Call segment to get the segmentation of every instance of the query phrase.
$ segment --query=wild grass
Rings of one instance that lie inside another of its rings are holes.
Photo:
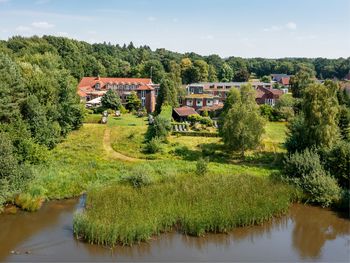
[[[27,194],[26,199],[27,205],[31,199],[34,207],[40,208],[36,206],[38,198],[44,200],[70,198],[78,196],[91,187],[109,182],[118,182],[123,176],[130,175],[140,170],[145,171],[154,181],[161,181],[165,178],[172,178],[194,174],[196,169],[196,160],[203,155],[203,145],[208,148],[210,159],[208,166],[208,174],[217,175],[224,175],[246,173],[267,178],[274,171],[275,167],[252,165],[247,163],[233,164],[227,161],[227,157],[221,155],[219,138],[179,137],[171,137],[163,152],[150,155],[140,152],[143,138],[142,132],[146,130],[145,120],[131,115],[123,115],[124,120],[116,120],[120,125],[110,127],[114,140],[113,147],[125,154],[134,153],[137,158],[154,158],[155,160],[136,163],[128,163],[108,158],[102,143],[106,125],[98,124],[86,124],[80,129],[69,134],[67,138],[54,149],[49,154],[47,163],[33,169],[34,176],[28,186],[23,192]],[[128,126],[129,123],[136,123],[136,126]],[[214,154],[209,153],[213,150],[209,147],[216,149]]]
[[[137,188],[127,185],[114,184],[108,186],[92,188],[88,193],[85,210],[81,213],[76,214],[74,218],[74,232],[76,236],[92,243],[111,246],[119,244],[126,245],[148,240],[154,235],[175,229],[185,234],[201,236],[208,232],[226,232],[238,226],[245,226],[259,224],[275,216],[280,215],[286,212],[293,197],[293,190],[287,186],[266,179],[248,175],[208,175],[204,176],[186,176]]]

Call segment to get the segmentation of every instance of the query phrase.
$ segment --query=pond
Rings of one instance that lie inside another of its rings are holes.
[[[179,233],[169,233],[158,236],[148,242],[130,247],[119,247],[111,248],[89,244],[76,240],[73,235],[72,220],[74,212],[82,207],[83,199],[77,200],[51,201],[45,204],[40,211],[34,213],[20,212],[12,215],[8,214],[0,215],[0,261],[12,262],[25,261],[37,262],[58,261],[206,261],[262,261],[266,262],[277,261],[303,261],[348,262],[350,258],[350,221],[330,210],[297,204],[292,206],[288,214],[280,218],[272,220],[260,226],[238,228],[228,234],[209,234],[202,238],[186,236]]]

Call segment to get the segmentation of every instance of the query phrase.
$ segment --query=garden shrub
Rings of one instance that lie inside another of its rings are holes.
[[[284,174],[291,178],[299,178],[315,173],[317,173],[324,170],[321,164],[320,158],[316,151],[307,149],[302,152],[301,153],[297,152],[285,158],[284,163]]]
[[[197,160],[196,167],[196,174],[199,175],[205,175],[207,173],[208,169],[208,165],[209,159],[207,158],[200,158]]]
[[[307,200],[313,203],[319,204],[324,207],[328,207],[333,203],[339,200],[341,195],[341,190],[337,183],[337,180],[328,174],[324,172],[316,172],[309,175],[302,177],[300,181],[301,187],[304,191],[307,196]]]
[[[136,169],[136,170],[132,172],[132,173],[122,177],[120,181],[125,182],[136,188],[140,188],[141,187],[146,186],[152,183],[152,181],[146,170],[144,171],[140,169]]]
[[[321,163],[320,157],[315,150],[306,149],[302,153],[297,152],[286,158],[284,162],[284,174],[288,177],[290,182],[294,183],[302,189],[306,195],[307,201],[313,203],[319,204],[325,207],[329,206],[340,199],[341,190],[335,178],[325,171]]]
[[[200,123],[207,126],[213,126],[213,121],[208,117],[203,117],[200,119]]]
[[[146,143],[145,150],[146,152],[151,154],[156,153],[161,151],[163,147],[162,146],[162,141],[159,137],[155,137],[150,140],[150,141]]]
[[[169,133],[171,129],[171,121],[163,116],[159,115],[154,119],[154,124],[151,126],[149,126],[149,130],[147,136],[149,140],[155,137],[157,137],[163,140],[165,140]]]

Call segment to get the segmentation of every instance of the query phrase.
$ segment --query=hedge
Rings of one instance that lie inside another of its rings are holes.
[[[219,137],[219,135],[218,133],[208,132],[204,132],[190,131],[186,131],[182,132],[178,131],[173,131],[172,134],[173,135],[191,136],[198,137]]]

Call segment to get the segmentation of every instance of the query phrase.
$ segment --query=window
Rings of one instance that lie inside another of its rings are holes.
[[[96,83],[95,85],[95,89],[98,90],[100,89],[100,83]]]
[[[201,107],[203,103],[202,99],[197,99],[196,102],[196,106]]]
[[[211,99],[207,99],[206,105],[207,103],[208,106],[212,106],[213,104],[213,100]]]
[[[222,89],[224,87],[222,86],[217,86],[217,89]]]
[[[189,106],[193,106],[193,101],[188,99],[186,101],[186,105]]]

